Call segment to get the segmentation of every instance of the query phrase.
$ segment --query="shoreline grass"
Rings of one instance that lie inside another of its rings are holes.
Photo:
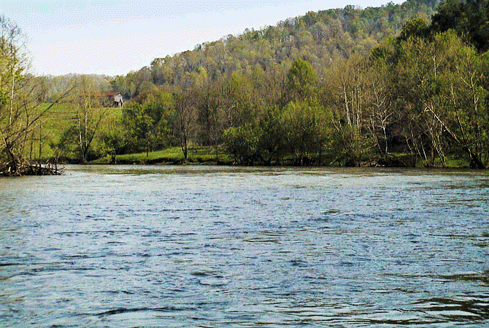
[[[197,147],[189,148],[188,152],[188,156],[186,160],[180,147],[171,147],[163,150],[153,151],[148,153],[144,152],[131,154],[117,155],[114,157],[108,156],[92,161],[91,164],[166,164],[170,165],[171,164],[213,164],[232,165],[233,161],[230,156],[222,152],[219,152],[217,158],[216,155],[215,149],[210,147]]]

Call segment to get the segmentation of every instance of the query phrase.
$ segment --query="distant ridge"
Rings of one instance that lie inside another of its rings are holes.
[[[270,26],[257,30],[247,29],[239,36],[229,35],[219,40],[200,44],[193,50],[162,58],[155,58],[149,66],[126,75],[127,81],[119,80],[120,84],[114,88],[121,91],[128,97],[135,97],[147,84],[163,85],[168,89],[175,87],[182,87],[187,73],[197,72],[203,68],[212,79],[238,72],[246,75],[256,67],[266,70],[274,66],[289,66],[295,58],[302,58],[310,62],[316,70],[320,71],[328,67],[337,59],[350,57],[356,54],[366,54],[382,40],[389,36],[394,36],[399,33],[405,21],[415,18],[422,18],[429,21],[440,1],[436,0],[409,0],[400,5],[391,3],[381,7],[369,7],[362,9],[356,6],[349,5],[342,9],[333,9],[316,12],[309,12],[303,16],[285,19],[274,26]]]

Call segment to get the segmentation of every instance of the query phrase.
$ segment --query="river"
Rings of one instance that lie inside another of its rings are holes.
[[[0,178],[0,327],[402,327],[410,325],[428,327],[489,327],[489,174],[483,171],[451,171],[392,169],[325,169],[196,167],[104,166],[68,166],[63,176]]]

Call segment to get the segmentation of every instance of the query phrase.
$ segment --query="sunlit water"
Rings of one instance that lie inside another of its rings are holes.
[[[0,327],[290,327],[303,326],[332,327],[388,327],[412,325],[426,327],[489,327],[489,176],[485,172],[360,169],[245,169],[210,167],[69,167],[62,177],[0,178]]]

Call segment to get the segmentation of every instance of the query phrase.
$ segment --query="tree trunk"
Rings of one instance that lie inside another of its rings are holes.
[[[9,174],[14,174],[17,172],[18,168],[18,161],[17,157],[13,154],[12,150],[9,145],[7,145],[4,150],[7,156],[8,160],[7,166],[7,170]]]
[[[479,155],[472,153],[469,149],[470,161],[470,167],[473,169],[484,169],[486,168],[484,164],[481,160]]]
[[[181,141],[182,142],[181,147],[184,155],[184,159],[186,162],[188,155],[188,151],[187,138],[184,132],[184,136],[183,134]]]

